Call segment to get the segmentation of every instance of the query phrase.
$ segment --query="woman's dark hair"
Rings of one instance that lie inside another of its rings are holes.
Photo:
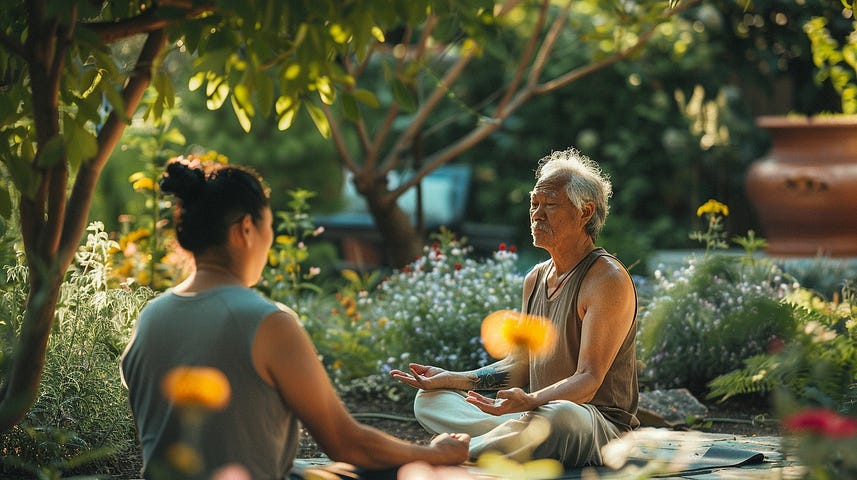
[[[169,161],[159,184],[161,191],[168,194],[173,194],[179,201],[175,209],[177,239],[182,248],[194,253],[203,251],[208,248],[223,245],[226,241],[229,228],[249,214],[255,223],[260,220],[263,209],[269,205],[268,194],[259,176],[250,169],[233,165],[214,163],[203,163],[193,157],[178,157]]]

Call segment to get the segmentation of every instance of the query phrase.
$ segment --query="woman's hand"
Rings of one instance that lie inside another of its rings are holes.
[[[533,397],[522,389],[517,387],[498,391],[495,398],[487,397],[474,391],[469,391],[465,401],[474,405],[484,412],[495,415],[501,415],[505,414],[531,411],[537,407]]]
[[[460,372],[451,372],[439,367],[410,363],[408,372],[394,369],[390,371],[390,375],[398,381],[416,388],[425,390],[440,389],[452,389],[467,390],[474,387],[474,379],[470,379],[467,375]]]
[[[471,437],[467,434],[461,433],[443,433],[433,438],[430,444],[431,448],[435,450],[438,456],[437,461],[431,462],[440,465],[458,465],[468,460],[469,456],[469,445]]]

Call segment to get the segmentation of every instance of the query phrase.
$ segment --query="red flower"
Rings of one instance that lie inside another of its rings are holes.
[[[455,271],[456,270],[460,270],[462,269],[462,265],[460,263],[456,263],[454,266]]]
[[[769,340],[768,345],[768,352],[773,354],[777,354],[783,351],[785,347],[785,342],[780,337],[774,336]]]
[[[434,242],[432,245],[432,249],[434,250],[438,250],[440,245],[439,242]]]
[[[515,245],[511,245],[513,246],[510,246],[509,250],[511,253],[515,253],[517,249]]]
[[[504,251],[508,248],[507,247],[505,243],[500,243],[498,249],[500,251]]]
[[[823,408],[816,408],[814,409],[806,409],[785,417],[783,421],[783,427],[787,430],[796,433],[809,433],[821,435],[833,438],[848,438],[857,435],[857,419],[849,417],[842,416],[829,409]]]

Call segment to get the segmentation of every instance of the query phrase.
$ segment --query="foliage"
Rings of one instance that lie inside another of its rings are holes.
[[[110,287],[110,252],[117,245],[109,239],[101,224],[91,224],[86,242],[77,252],[76,259],[63,285],[38,399],[23,421],[0,437],[0,451],[4,452],[0,470],[10,473],[25,471],[38,478],[58,478],[62,475],[97,471],[103,473],[122,464],[127,457],[136,455],[136,433],[128,404],[126,392],[119,379],[118,359],[130,334],[133,320],[151,294],[151,290]],[[5,266],[6,286],[1,302],[5,313],[11,308],[21,310],[21,292],[26,291],[28,270],[19,263]],[[22,312],[13,313],[15,329],[19,331]]]
[[[740,367],[744,360],[767,350],[772,342],[792,338],[795,333],[796,321],[793,307],[781,301],[791,288],[786,277],[776,264],[766,259],[757,259],[748,254],[740,256],[708,252],[703,258],[690,257],[684,266],[672,273],[656,271],[652,298],[639,317],[638,353],[645,365],[642,381],[654,387],[685,387],[696,393],[703,393],[711,379]],[[696,235],[706,242],[719,238],[715,235]]]
[[[841,99],[828,82],[821,84],[817,83],[811,44],[803,28],[813,17],[824,17],[833,38],[842,40],[852,28],[853,17],[840,0],[804,0],[797,2],[790,0],[713,0],[712,7],[723,27],[710,40],[723,48],[714,62],[718,69],[729,72],[736,77],[732,82],[744,91],[753,105],[756,114],[781,114],[796,112],[808,115],[837,111],[841,108]]]
[[[145,96],[144,118],[158,120],[175,105],[176,88],[170,71],[163,67],[167,44],[196,57],[190,88],[204,90],[209,109],[219,109],[228,100],[240,125],[249,131],[253,117],[277,117],[280,129],[288,128],[307,97],[318,96],[324,106],[335,102],[335,84],[352,82],[338,62],[345,57],[365,58],[368,49],[384,40],[384,35],[404,23],[419,24],[430,14],[469,12],[474,2],[406,1],[380,10],[372,0],[353,1],[344,9],[334,0],[321,0],[308,5],[270,0],[249,3],[235,0],[205,2],[111,1],[101,2],[48,0],[44,1],[11,0],[0,11],[0,139],[0,157],[20,198],[18,215],[31,291],[23,322],[20,348],[13,349],[9,378],[0,394],[0,433],[21,420],[37,394],[60,285],[83,235],[98,176]],[[119,55],[110,46],[139,35],[143,39],[129,55]],[[318,123],[320,107],[306,105],[307,110]],[[7,197],[0,194],[0,212],[9,213]],[[144,95],[150,84],[155,88],[151,95]]]
[[[798,317],[799,327],[795,336],[790,339],[784,337],[774,350],[747,358],[742,368],[725,374],[711,381],[711,396],[725,399],[736,395],[760,392],[775,392],[788,398],[799,405],[821,405],[839,410],[851,410],[852,415],[857,413],[854,403],[854,389],[857,384],[857,303],[852,289],[845,288],[842,302],[826,302],[808,289],[800,289],[793,292],[785,299]]]
[[[426,248],[424,256],[385,279],[373,291],[359,290],[356,295],[344,294],[338,297],[339,304],[330,315],[316,315],[306,320],[306,325],[332,378],[343,391],[369,391],[365,385],[353,385],[353,380],[366,376],[381,391],[396,396],[397,388],[389,379],[372,375],[395,368],[402,368],[410,361],[431,364],[458,370],[474,368],[487,362],[489,358],[479,342],[481,321],[494,310],[518,309],[523,278],[516,270],[516,254],[504,245],[489,258],[477,259],[469,257],[470,248],[447,231],[442,231],[433,245]]]
[[[857,114],[857,19],[852,19],[852,30],[841,46],[837,40],[833,38],[827,27],[827,18],[819,16],[813,18],[804,24],[803,28],[809,38],[811,45],[813,62],[817,69],[815,79],[819,84],[829,80],[837,94],[841,97],[841,113],[850,114]],[[849,4],[842,0],[844,9],[849,9],[853,17],[853,3]]]
[[[743,203],[743,173],[750,161],[762,154],[763,139],[755,127],[747,99],[739,90],[728,86],[730,72],[722,68],[722,57],[736,53],[715,41],[724,27],[719,11],[704,3],[658,28],[644,52],[583,78],[545,98],[535,99],[515,113],[497,133],[459,158],[474,165],[474,192],[472,213],[468,220],[492,223],[508,223],[508,218],[526,218],[526,196],[530,188],[536,160],[546,153],[545,149],[561,149],[573,144],[597,161],[610,176],[614,186],[610,215],[600,242],[629,265],[641,262],[637,271],[649,273],[648,256],[654,248],[688,248],[693,246],[684,233],[694,228],[694,211],[700,203],[711,196],[739,205]],[[549,70],[561,71],[585,61],[587,53],[570,31],[562,38],[562,56],[554,59]],[[476,60],[482,67],[469,82],[473,92],[488,91],[503,80],[486,64],[494,59],[482,58]],[[746,230],[750,223],[749,213],[738,210],[728,226],[732,232]],[[523,245],[529,234],[526,222],[520,222],[516,241]],[[458,127],[457,122],[435,134],[447,142]]]
[[[276,212],[275,216],[277,220],[275,241],[269,254],[268,266],[265,270],[259,288],[271,298],[294,305],[300,311],[297,305],[307,291],[321,293],[321,287],[310,281],[320,273],[319,267],[309,267],[305,264],[310,257],[310,251],[305,241],[318,236],[325,232],[323,227],[316,228],[309,213],[309,201],[316,193],[301,189],[287,192],[289,210]]]

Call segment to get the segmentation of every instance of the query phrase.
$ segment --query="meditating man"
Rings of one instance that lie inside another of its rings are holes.
[[[534,458],[555,458],[568,467],[602,464],[601,446],[640,425],[636,417],[638,398],[635,345],[636,327],[636,293],[631,277],[620,261],[594,244],[608,213],[612,186],[597,164],[574,149],[555,152],[540,160],[531,196],[530,221],[533,244],[549,253],[551,258],[534,266],[524,279],[522,312],[551,319],[557,333],[543,354],[510,354],[496,363],[474,370],[458,372],[412,363],[408,372],[393,370],[390,374],[399,381],[420,389],[415,400],[415,414],[422,426],[433,433],[464,432],[471,435],[470,458],[477,458],[482,452],[497,451],[519,461]]]

